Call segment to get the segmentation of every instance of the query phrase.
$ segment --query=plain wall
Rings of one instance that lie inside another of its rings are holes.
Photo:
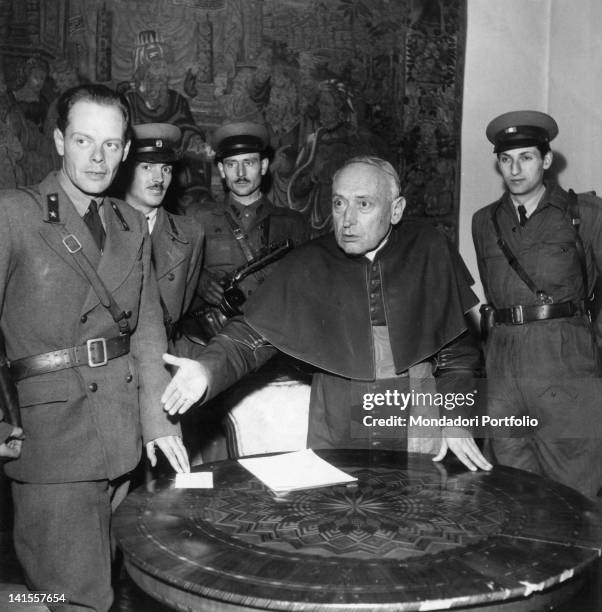
[[[527,108],[550,113],[559,125],[559,135],[551,144],[556,156],[557,178],[563,187],[583,191],[594,190],[602,196],[602,0],[468,0],[466,53],[463,108],[459,243],[461,252],[477,282],[476,289],[481,298],[482,294],[471,236],[471,217],[476,210],[498,198],[503,190],[503,184],[495,169],[492,146],[485,137],[486,124],[496,115],[512,110]]]
[[[504,189],[501,177],[496,171],[492,145],[485,137],[486,124],[497,115],[507,111],[528,108],[547,112],[547,98],[550,15],[550,4],[559,0],[467,0],[467,34],[463,104],[459,240],[460,251],[476,281],[475,290],[482,299],[482,291],[471,234],[471,220],[475,211],[498,198]],[[567,0],[576,5],[582,0]]]

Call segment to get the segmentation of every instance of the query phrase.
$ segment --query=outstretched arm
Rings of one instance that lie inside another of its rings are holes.
[[[243,317],[232,318],[219,334],[212,339],[196,360],[181,358],[166,354],[163,359],[169,364],[178,368],[173,378],[164,391],[161,400],[165,410],[172,415],[184,413],[194,404],[201,400],[205,401],[213,397],[265,363],[270,358],[278,351],[247,324]]]

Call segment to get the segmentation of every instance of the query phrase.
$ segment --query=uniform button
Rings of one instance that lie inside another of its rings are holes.
[[[125,381],[129,383],[133,380],[133,376],[130,372],[126,377]]]
[[[167,276],[167,278],[171,281],[175,279],[175,274],[170,272]]]
[[[88,385],[89,390],[92,392],[96,392],[98,388],[98,387],[97,383],[93,382]]]
[[[125,319],[126,318],[127,319],[131,318],[132,314],[132,311],[130,310],[128,310],[124,312]]]
[[[87,315],[82,315],[80,319],[80,320],[82,323],[86,323],[87,321]]]

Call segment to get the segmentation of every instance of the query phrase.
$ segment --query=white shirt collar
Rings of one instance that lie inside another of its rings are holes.
[[[147,221],[148,225],[149,233],[153,233],[152,232],[156,223],[158,211],[158,208],[155,208],[149,212],[145,214]]]
[[[522,203],[525,208],[527,218],[530,217],[536,209],[546,189],[546,187],[543,183],[538,190],[526,201]],[[518,208],[521,204],[512,195],[510,196],[518,216]]]

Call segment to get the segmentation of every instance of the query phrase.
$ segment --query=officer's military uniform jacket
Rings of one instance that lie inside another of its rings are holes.
[[[121,309],[128,312],[132,334],[129,354],[111,360],[104,366],[93,368],[81,366],[29,377],[18,382],[18,396],[26,439],[23,444],[21,457],[5,465],[9,477],[26,482],[51,483],[115,478],[133,469],[139,460],[142,437],[145,442],[166,435],[179,434],[179,426],[170,423],[161,408],[160,396],[170,378],[160,359],[167,346],[155,277],[151,272],[150,242],[145,218],[123,202],[112,200],[122,215],[120,220],[107,197],[104,201],[105,246],[101,255],[81,217],[58,183],[56,175],[52,174],[36,187],[42,206],[20,190],[3,191],[0,197],[0,325],[5,338],[8,359],[15,360],[55,350],[85,344],[88,339],[118,336],[118,327],[67,250],[46,209],[47,195],[55,193],[58,197],[58,221],[80,241],[83,250]]]
[[[151,236],[153,255],[153,260],[161,298],[172,322],[177,322],[188,309],[195,294],[198,285],[202,262],[204,235],[203,228],[190,218],[174,215],[159,207],[157,217]]]
[[[238,226],[245,231],[247,241],[254,254],[258,255],[271,247],[288,239],[292,239],[296,246],[308,240],[308,230],[304,217],[298,212],[271,204],[265,195],[258,202],[246,207],[236,206],[230,198],[201,210],[196,210],[192,213],[204,228],[206,237],[203,273],[209,273],[216,279],[220,280],[230,275],[238,268],[247,263],[247,259],[225,215],[227,210]],[[246,277],[239,285],[247,297],[260,285],[269,267],[263,269],[262,273]],[[247,225],[244,215],[252,215],[251,224]]]
[[[571,301],[577,303],[591,292],[602,267],[602,200],[590,194],[578,194],[579,232],[585,248],[588,285],[587,292],[583,286],[583,277],[576,245],[576,232],[571,220],[568,193],[556,184],[551,184],[546,190],[540,202],[524,227],[520,226],[510,195],[506,192],[501,199],[474,213],[472,229],[480,275],[487,299],[496,308],[507,308],[514,305],[534,305],[538,303],[537,297],[509,264],[497,242],[497,236],[492,221],[492,210],[495,210],[502,237],[537,287],[553,298],[554,303]],[[551,326],[562,325],[563,319],[552,319],[546,323],[548,334]]]
[[[492,429],[494,450],[499,461],[511,466],[536,471],[589,495],[595,495],[602,484],[602,452],[600,446],[600,397],[602,393],[602,379],[595,337],[600,341],[600,316],[595,323],[597,334],[593,334],[588,316],[580,311],[575,315],[516,324],[497,324],[490,329],[485,349],[485,359],[488,381],[487,410],[494,418],[526,415],[535,418],[537,425],[534,429],[514,428],[512,441],[504,429]],[[543,291],[556,303],[571,302],[578,305],[592,289],[602,264],[602,200],[592,195],[578,194],[579,232],[583,242],[589,288],[585,290],[567,192],[556,185],[550,185],[525,225],[521,226],[509,194],[477,212],[473,218],[473,234],[480,274],[488,301],[496,308],[537,305],[537,297],[510,265],[499,247],[491,213],[495,210],[503,238],[537,288]]]

